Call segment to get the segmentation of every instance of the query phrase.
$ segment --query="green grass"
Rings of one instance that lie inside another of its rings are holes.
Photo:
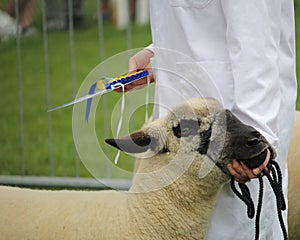
[[[49,158],[47,112],[43,39],[41,33],[35,36],[22,38],[21,43],[22,49],[21,53],[23,86],[24,130],[24,155],[26,163],[26,175],[50,175]],[[1,68],[0,75],[0,94],[1,98],[0,105],[1,112],[0,123],[0,175],[22,175],[21,168],[20,119],[20,114],[17,55],[15,39],[4,42],[0,42],[0,64]],[[51,99],[51,106],[55,107],[73,99],[72,90],[69,39],[69,33],[66,31],[52,33],[48,35],[49,63],[49,72]],[[56,176],[75,176],[75,149],[72,134],[72,108],[66,108],[52,113],[52,137],[54,165],[54,172]],[[87,74],[100,62],[98,34],[98,29],[91,13],[95,7],[89,2],[85,8],[88,12],[85,24],[80,28],[75,30],[75,55],[76,77],[76,91]],[[105,21],[104,28],[104,40],[105,59],[127,49],[126,32],[117,30]],[[149,26],[138,26],[132,25],[132,49],[148,45],[151,39]],[[112,93],[107,100],[107,113],[111,116],[114,106],[121,94]],[[102,109],[100,106],[97,112],[97,135],[103,134],[104,119],[101,114]],[[144,109],[139,109],[136,114],[135,126],[141,126],[144,118]],[[131,158],[125,157],[125,161],[119,162],[124,169],[130,169],[132,165]],[[89,176],[88,172],[81,163],[80,176]],[[296,29],[300,29],[300,15],[296,13]],[[40,15],[37,14],[34,23],[40,29]],[[300,49],[300,31],[297,31],[297,49]],[[300,109],[300,98],[297,98],[297,109]],[[300,68],[298,63],[297,73],[300,79]],[[300,58],[298,53],[296,62],[300,63]],[[110,123],[110,117],[106,121]],[[114,156],[115,152],[109,155]],[[296,11],[300,11],[299,6]]]
[[[47,116],[44,53],[42,34],[35,36],[22,38],[21,45],[22,76],[23,82],[24,134],[26,169],[26,175],[50,175],[49,160]],[[1,111],[0,126],[0,149],[1,153],[0,160],[0,174],[21,174],[20,120],[19,88],[18,81],[17,54],[15,40],[0,43],[0,63],[1,69],[0,74],[1,84],[0,93],[2,97],[0,104]],[[72,92],[69,40],[69,32],[57,32],[49,34],[48,38],[49,54],[49,71],[51,102],[52,107],[68,102],[73,99]],[[72,136],[72,108],[70,107],[52,113],[53,147],[53,153],[55,164],[55,176],[75,176],[75,155],[74,142]],[[76,75],[76,88],[78,88],[85,77],[94,67],[100,63],[98,33],[97,25],[93,24],[88,27],[76,29],[74,38]],[[112,56],[127,49],[126,31],[117,30],[108,23],[104,23],[104,37],[105,58]],[[133,48],[146,46],[151,40],[149,26],[141,27],[132,25],[133,40],[132,44]],[[108,116],[121,94],[114,94],[108,101]],[[81,166],[81,176],[88,176],[88,172]],[[99,121],[99,125],[104,124]]]

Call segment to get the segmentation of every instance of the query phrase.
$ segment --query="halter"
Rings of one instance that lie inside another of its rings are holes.
[[[282,176],[280,168],[277,162],[270,160],[267,167],[270,171],[270,173],[264,169],[262,172],[267,177],[275,195],[276,199],[277,214],[282,232],[284,240],[288,239],[286,228],[284,223],[282,215],[282,211],[286,210],[286,206],[284,197],[282,189]],[[250,219],[254,218],[255,213],[254,204],[250,194],[249,188],[245,185],[247,184],[238,183],[239,189],[240,187],[241,193],[236,189],[234,177],[232,177],[230,182],[232,190],[236,195],[239,198],[246,204],[247,208],[247,214]],[[260,173],[257,176],[259,180],[259,190],[257,210],[255,220],[255,240],[258,240],[259,238],[260,218],[263,200],[263,177]]]

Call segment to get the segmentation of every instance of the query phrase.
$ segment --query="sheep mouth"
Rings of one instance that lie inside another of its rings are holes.
[[[248,168],[253,169],[258,167],[265,161],[268,149],[270,152],[270,160],[274,160],[276,157],[276,152],[270,145],[258,153],[256,155],[249,158],[241,159],[236,159],[240,162],[243,162]],[[216,165],[221,171],[227,175],[231,175],[225,163],[220,161],[214,161],[208,154],[208,156]]]
[[[269,146],[261,152],[254,156],[246,159],[236,159],[239,161],[244,163],[248,168],[253,169],[258,167],[265,161],[267,153],[267,150],[271,151],[270,152],[270,160],[272,160],[276,158],[276,154],[274,149],[270,146]]]

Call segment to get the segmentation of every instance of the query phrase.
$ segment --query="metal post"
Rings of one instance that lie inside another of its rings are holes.
[[[71,71],[72,91],[72,96],[74,100],[76,96],[76,82],[75,63],[74,43],[74,28],[73,19],[74,13],[73,4],[73,0],[68,0],[68,15],[69,31],[70,49],[70,53]],[[76,177],[79,177],[80,175],[80,162],[76,149],[73,151],[75,152],[76,172]]]
[[[43,35],[44,55],[45,68],[45,72],[46,92],[46,99],[47,109],[51,109],[51,100],[50,85],[49,72],[48,43],[47,26],[46,13],[46,9],[45,0],[42,0],[42,15]],[[51,112],[48,112],[48,148],[49,152],[50,168],[50,175],[54,177],[54,160],[53,155],[52,134],[52,121]]]
[[[23,99],[23,83],[22,73],[21,52],[21,44],[20,40],[21,36],[20,37],[19,21],[20,17],[19,16],[19,1],[15,0],[15,5],[16,27],[16,40],[17,52],[18,72],[19,93],[19,99],[20,113],[19,111],[20,117],[20,135],[21,155],[21,174],[24,176],[26,173],[26,163],[25,157],[24,136],[24,120]]]
[[[98,6],[97,17],[98,23],[99,43],[99,50],[100,62],[103,62],[105,57],[104,46],[104,38],[103,21],[102,4],[102,0],[98,0]],[[104,135],[106,139],[108,136],[108,127],[107,104],[107,100],[106,96],[104,96],[100,99],[102,99],[103,115],[104,121]],[[106,177],[109,178],[111,177],[111,172],[110,163],[108,160],[106,163]],[[108,155],[110,154],[109,148],[106,144],[105,146],[105,154]],[[104,76],[105,69],[101,69]]]

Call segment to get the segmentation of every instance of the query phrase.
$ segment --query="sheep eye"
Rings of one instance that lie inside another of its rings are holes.
[[[180,124],[178,124],[178,125],[172,128],[174,135],[178,138],[182,137],[181,136],[181,131]]]
[[[197,151],[202,154],[206,154],[208,150],[210,143],[211,140],[210,140],[212,132],[212,125],[210,125],[209,129],[201,133],[200,132],[201,139],[201,143],[200,141],[199,147]]]
[[[178,138],[191,136],[192,135],[196,135],[198,132],[200,124],[199,122],[194,120],[188,119],[184,119],[180,121],[180,122],[177,126],[173,127],[173,131],[174,135]]]

